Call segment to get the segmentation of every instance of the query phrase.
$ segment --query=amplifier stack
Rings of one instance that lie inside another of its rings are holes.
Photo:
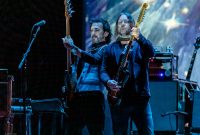
[[[167,81],[175,79],[173,78],[178,78],[178,56],[175,55],[171,53],[156,53],[154,57],[150,59],[149,70],[149,74],[150,80],[155,81]]]

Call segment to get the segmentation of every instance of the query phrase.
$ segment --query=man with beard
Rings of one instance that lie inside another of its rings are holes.
[[[149,65],[149,58],[154,56],[154,50],[151,42],[144,37],[140,32],[138,28],[134,27],[135,23],[132,17],[129,13],[122,12],[117,19],[116,24],[115,31],[116,41],[107,46],[104,53],[101,70],[101,79],[108,88],[109,93],[111,116],[112,117],[113,131],[114,135],[127,135],[128,123],[129,119],[133,120],[138,130],[139,135],[153,135],[154,133],[151,107],[149,103],[150,94],[149,85],[148,71]],[[133,41],[129,41],[131,40],[130,36],[134,36]],[[123,58],[126,58],[126,62],[123,61]],[[126,50],[130,47],[129,51]],[[127,51],[129,53],[124,53]],[[122,68],[118,68],[121,66]],[[122,65],[125,64],[126,66]]]
[[[87,126],[90,135],[103,135],[104,127],[105,116],[104,111],[104,96],[103,91],[105,88],[99,77],[100,75],[100,69],[102,61],[104,49],[106,45],[110,43],[111,37],[111,32],[109,23],[103,19],[93,19],[90,23],[90,33],[92,41],[92,45],[88,49],[88,51],[84,51],[75,46],[74,45],[72,39],[68,37],[63,38],[63,43],[66,48],[75,50],[75,54],[83,61],[84,61],[84,65],[81,73],[76,85],[74,96],[70,104],[69,119],[70,119],[69,124],[69,135],[81,135],[83,127]]]

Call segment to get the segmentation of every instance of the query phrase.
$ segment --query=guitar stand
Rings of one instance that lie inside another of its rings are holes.
[[[193,81],[189,81],[184,79],[176,79],[174,80],[178,82],[180,88],[178,102],[178,109],[179,111],[183,111],[188,114],[186,118],[186,116],[178,116],[178,126],[179,130],[177,130],[185,133],[189,133],[192,127],[192,123],[193,111],[194,93],[197,89],[199,89],[198,83]]]

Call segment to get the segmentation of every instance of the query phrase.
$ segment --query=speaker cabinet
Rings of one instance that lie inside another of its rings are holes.
[[[5,82],[0,82],[0,108],[1,112],[3,112],[7,113],[7,111],[9,108],[8,109],[7,98],[8,93],[7,88],[7,84],[9,83]]]
[[[195,90],[192,92],[193,98],[193,103],[192,116],[192,120],[191,125],[193,130],[199,132],[200,134],[200,114],[199,116],[200,110],[200,92],[199,90]]]
[[[12,83],[14,80],[13,76],[8,76],[8,78],[4,80],[0,77],[0,134],[11,134],[12,132],[12,120],[11,107],[12,91]],[[0,71],[1,72],[1,68]],[[0,74],[1,77],[1,73]]]
[[[154,126],[154,130],[157,131],[176,131],[176,129],[177,119],[175,114],[177,110],[177,102],[178,94],[177,96],[178,90],[178,83],[174,81],[151,81],[150,83],[151,97],[150,102],[153,116]]]
[[[8,76],[8,80],[6,81],[0,82],[0,117],[4,117],[8,116],[11,112],[11,107],[12,91],[12,83],[14,80],[13,76]]]

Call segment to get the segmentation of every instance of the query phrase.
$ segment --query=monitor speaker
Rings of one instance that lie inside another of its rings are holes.
[[[151,95],[150,102],[153,116],[154,126],[154,130],[157,131],[176,131],[177,118],[176,117],[177,107],[177,103],[178,83],[174,81],[151,81],[150,84]]]
[[[162,133],[173,134],[176,132],[177,128],[177,114],[176,116],[177,110],[177,103],[178,83],[174,81],[150,81],[150,85],[151,95],[150,101],[152,112],[154,124],[154,130],[156,134],[159,133],[159,134]],[[132,132],[136,132],[137,128],[136,130],[135,124],[132,124]]]

